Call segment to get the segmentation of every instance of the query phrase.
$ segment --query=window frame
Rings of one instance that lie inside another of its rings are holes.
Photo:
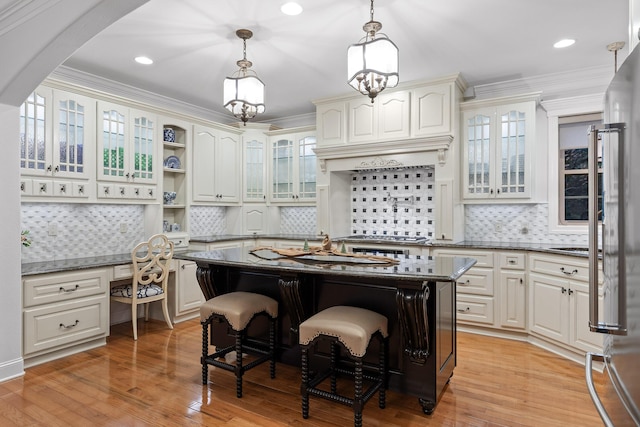
[[[603,112],[604,104],[604,93],[545,101],[541,103],[543,107],[547,112],[548,152],[548,192],[547,196],[548,208],[548,234],[577,234],[584,235],[588,234],[588,224],[562,223],[560,219],[560,199],[559,195],[561,187],[559,172],[560,168],[559,141],[559,122],[560,117],[590,114]]]

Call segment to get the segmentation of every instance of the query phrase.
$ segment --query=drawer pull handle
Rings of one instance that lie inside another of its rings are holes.
[[[470,284],[470,280],[468,278],[466,281],[462,282],[456,282],[456,284],[461,286],[465,286]]]
[[[509,258],[508,263],[514,265],[512,264],[516,264],[516,260],[512,259],[510,259]]]
[[[578,273],[578,271],[579,270],[575,269],[571,271],[572,272],[566,271],[564,267],[561,267],[560,270],[562,272],[566,275],[572,276]]]
[[[77,283],[73,289],[67,289],[61,286],[59,289],[60,292],[63,292],[68,293],[73,292],[79,289],[80,286]]]
[[[65,329],[70,329],[75,327],[79,324],[79,320],[76,320],[75,323],[74,323],[70,325],[65,325],[62,323],[59,324],[59,327]]]
[[[463,313],[469,312],[470,311],[470,307],[466,307],[465,309],[458,309],[458,312]]]

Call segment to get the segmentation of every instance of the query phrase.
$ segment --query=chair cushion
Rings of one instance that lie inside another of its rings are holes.
[[[162,287],[152,283],[151,284],[143,285],[139,284],[137,288],[137,298],[142,298],[159,295],[163,293]],[[132,289],[132,285],[128,284],[111,287],[111,296],[130,298],[133,296]]]
[[[363,357],[373,334],[379,331],[384,337],[388,337],[387,322],[387,317],[373,311],[356,307],[344,306],[334,306],[319,312],[300,324],[299,331],[299,344],[307,345],[320,335],[336,337],[354,357]]]
[[[277,318],[278,314],[278,302],[272,298],[256,293],[237,291],[223,294],[208,300],[200,308],[200,314],[201,322],[206,322],[212,314],[223,315],[232,328],[237,331],[244,330],[255,314],[265,312],[273,318]]]

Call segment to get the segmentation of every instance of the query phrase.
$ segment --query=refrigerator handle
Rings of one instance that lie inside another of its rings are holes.
[[[606,124],[599,128],[594,125],[589,126],[588,165],[588,180],[589,184],[588,193],[589,221],[589,325],[590,331],[607,334],[626,335],[627,331],[626,322],[626,314],[623,310],[625,293],[625,283],[622,279],[618,282],[619,290],[619,296],[622,300],[618,305],[616,323],[608,323],[599,320],[598,287],[598,194],[598,142],[600,134],[616,134],[616,139],[612,143],[610,138],[602,141],[603,157],[603,168],[607,168],[605,156],[609,151],[605,149],[605,144],[616,143],[620,148],[623,144],[624,132],[624,124],[617,124]],[[606,256],[606,240],[605,226],[606,218],[603,212],[602,231],[602,249],[603,261]],[[604,213],[607,194],[603,194],[602,207]]]
[[[588,253],[589,259],[589,326],[591,331],[598,332],[597,329],[599,319],[598,304],[598,201],[598,161],[597,151],[599,132],[595,125],[591,125],[589,129],[588,162],[588,184],[589,182],[588,195],[589,229],[589,249]],[[603,222],[603,238],[604,240],[604,220]]]
[[[598,395],[594,385],[592,371],[592,361],[595,360],[604,362],[606,356],[605,355],[588,352],[586,353],[585,368],[585,375],[588,391],[596,409],[606,427],[614,427],[613,423],[605,409]]]

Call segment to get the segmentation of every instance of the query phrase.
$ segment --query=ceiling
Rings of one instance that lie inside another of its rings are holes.
[[[349,45],[358,42],[364,35],[362,25],[369,20],[370,3],[366,0],[298,0],[305,10],[298,16],[285,16],[279,9],[284,0],[248,0],[226,1],[196,0],[151,0],[99,33],[74,54],[62,65],[222,113],[222,85],[224,78],[237,70],[236,61],[242,58],[242,41],[234,34],[238,28],[248,28],[255,34],[247,43],[247,58],[253,62],[253,68],[266,86],[266,111],[258,120],[263,121],[311,113],[315,110],[311,100],[354,92],[346,82],[346,52]],[[374,19],[384,24],[382,30],[400,49],[400,81],[422,80],[460,73],[470,86],[595,67],[614,66],[613,54],[605,48],[609,43],[628,40],[628,0],[450,0],[445,2],[433,0],[377,0]],[[576,39],[575,45],[564,49],[554,49],[551,45],[563,37]],[[156,61],[151,66],[142,66],[132,60],[141,54]],[[627,56],[627,46],[619,54],[619,59]]]

